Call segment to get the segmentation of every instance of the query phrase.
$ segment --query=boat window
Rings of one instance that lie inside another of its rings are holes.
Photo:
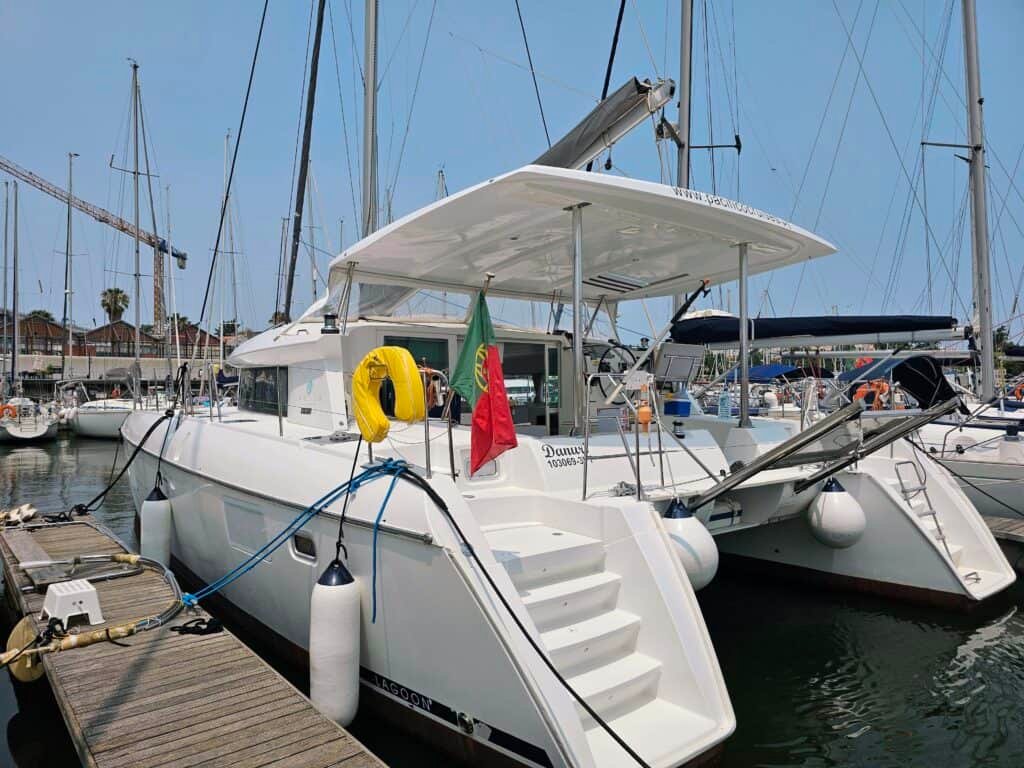
[[[288,386],[287,381],[287,368],[267,367],[263,368],[240,368],[239,389],[239,407],[244,410],[266,413],[277,414],[279,406],[278,397],[280,392],[280,407],[282,415],[287,413]]]
[[[391,336],[385,336],[383,340],[385,345],[402,347],[409,350],[417,364],[421,364],[425,360],[429,367],[440,370],[447,370],[449,366],[448,343],[445,339]]]

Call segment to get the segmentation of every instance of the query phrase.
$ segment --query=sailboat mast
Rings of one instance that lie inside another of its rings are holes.
[[[363,168],[362,199],[362,238],[377,230],[377,111],[376,107],[377,89],[377,32],[378,0],[366,0],[365,7],[364,115]]]
[[[178,314],[176,308],[176,298],[173,277],[168,273],[168,282],[170,291],[171,309],[171,315],[173,323],[173,327],[176,361],[176,370],[180,368],[182,363],[181,356],[179,321]],[[171,249],[172,241],[171,218],[171,187],[167,184],[165,193],[167,224],[167,237],[168,253],[174,253]],[[170,274],[170,261],[168,261],[168,271]]]
[[[678,116],[678,133],[676,187],[683,188],[690,188],[690,139],[692,88],[692,48],[693,0],[681,0],[680,57]],[[673,308],[682,305],[686,298],[685,292],[675,296],[673,300]]]
[[[72,282],[73,278],[72,261],[72,207],[71,202],[73,194],[73,158],[79,155],[75,153],[68,152],[68,198],[66,224],[66,230],[65,296],[64,305],[63,322],[67,335],[67,348],[65,352],[62,344],[62,378],[68,378],[67,363],[67,356],[73,356],[73,308],[72,303],[73,289]]]
[[[134,345],[134,356],[135,374],[137,378],[137,386],[134,395],[136,404],[140,401],[141,391],[141,371],[140,353],[141,337],[141,288],[139,227],[140,219],[139,176],[139,114],[138,93],[138,63],[131,59],[132,75],[132,113],[134,154],[133,177],[134,215],[135,234],[134,241],[134,302],[135,306],[134,315],[135,324]]]
[[[7,358],[9,337],[8,332],[8,230],[9,204],[9,182],[5,181],[4,186],[5,193],[4,198],[3,253],[3,272],[2,285],[3,291],[1,312],[3,316],[3,345],[0,349],[0,399],[6,396],[7,390]]]
[[[678,116],[678,131],[680,143],[677,149],[677,167],[676,186],[682,188],[690,188],[690,139],[692,76],[692,46],[693,0],[681,0],[680,61]]]
[[[992,322],[992,302],[987,213],[985,156],[981,89],[975,4],[974,0],[962,0],[965,71],[969,128],[970,160],[970,178],[972,213],[973,292],[975,340],[981,354],[981,374],[978,394],[983,401],[991,401],[995,396],[995,377],[994,340]]]
[[[18,293],[19,289],[18,270],[19,247],[18,226],[19,211],[18,206],[18,182],[13,181],[13,215],[12,248],[13,263],[12,286],[13,341],[11,371],[11,388],[12,394],[18,394],[18,373],[20,330]]]
[[[302,226],[302,218],[309,158],[310,143],[314,109],[320,48],[321,44],[325,4],[325,0],[319,0],[307,95],[297,188],[296,188],[291,249],[283,311],[286,322],[291,320],[291,307],[294,284],[294,274],[296,269]]]

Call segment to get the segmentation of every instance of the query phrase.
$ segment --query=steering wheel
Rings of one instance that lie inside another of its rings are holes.
[[[636,362],[636,358],[633,352],[627,347],[620,345],[610,344],[598,360],[598,373],[621,373],[631,368]],[[604,385],[604,377],[597,377],[597,383],[603,397],[607,400],[608,394]],[[611,403],[614,405],[622,405],[627,401],[621,393],[618,398]],[[619,362],[618,370],[613,370],[613,363],[616,358]]]

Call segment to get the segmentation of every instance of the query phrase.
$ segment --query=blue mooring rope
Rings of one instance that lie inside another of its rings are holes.
[[[328,492],[304,510],[277,534],[259,549],[221,577],[194,593],[182,594],[182,602],[191,608],[210,595],[219,591],[251,570],[268,557],[311,519],[347,493],[352,493],[362,485],[382,476],[391,475],[393,480],[384,498],[374,524],[373,539],[373,619],[376,615],[376,546],[379,523],[398,478],[407,466],[405,461],[386,458]]]

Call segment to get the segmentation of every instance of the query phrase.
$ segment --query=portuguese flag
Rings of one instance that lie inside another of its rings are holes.
[[[467,400],[472,410],[470,475],[505,451],[518,445],[505,387],[503,373],[485,296],[480,292],[467,331],[467,335],[451,380],[451,387]]]

